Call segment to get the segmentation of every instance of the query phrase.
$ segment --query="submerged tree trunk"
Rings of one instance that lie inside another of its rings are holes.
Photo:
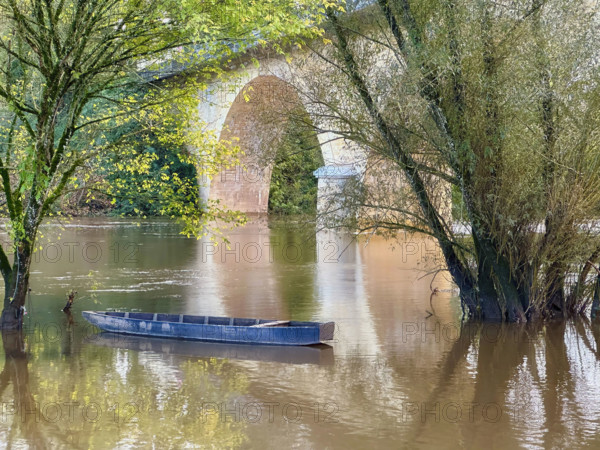
[[[326,14],[332,26],[337,61],[333,63],[354,89],[350,102],[358,101],[359,113],[340,111],[335,104],[330,109],[351,126],[341,130],[385,160],[393,161],[401,170],[412,195],[405,204],[401,198],[391,206],[383,201],[380,208],[392,211],[391,220],[366,217],[359,229],[420,230],[437,238],[449,272],[460,291],[461,304],[471,318],[493,321],[524,322],[546,317],[570,317],[588,311],[592,281],[587,274],[600,253],[597,234],[585,237],[578,226],[597,215],[598,181],[595,122],[587,128],[579,126],[595,116],[597,97],[583,93],[572,102],[585,113],[580,122],[559,115],[562,103],[555,100],[559,91],[555,50],[562,48],[549,42],[547,21],[556,19],[544,0],[533,0],[527,10],[509,2],[506,13],[500,13],[495,2],[485,1],[472,8],[468,2],[439,2],[439,12],[422,7],[422,2],[378,0],[379,9],[373,22],[380,26],[383,18],[389,27],[374,39],[357,32],[353,19],[329,7]],[[472,232],[469,240],[457,236],[436,202],[435,182],[450,183],[460,195]],[[506,46],[509,38],[522,38],[522,48],[513,56]],[[353,128],[362,128],[367,116],[376,138],[355,132]],[[575,267],[584,267],[575,285],[571,285],[570,272]],[[592,308],[594,315],[600,307],[600,290],[597,286]],[[367,68],[388,61],[395,61],[380,72]],[[507,78],[519,64],[532,67]],[[590,248],[596,249],[589,259],[577,253],[578,248],[587,253]],[[526,144],[520,144],[527,128]],[[545,232],[538,231],[540,223],[545,225]],[[529,154],[541,157],[525,160]],[[551,35],[562,42],[562,35]],[[404,77],[403,84],[393,77]]]
[[[4,305],[1,317],[0,325],[2,330],[12,330],[21,329],[23,322],[24,308],[27,297],[29,285],[30,270],[32,259],[32,246],[27,240],[22,240],[17,246],[17,250],[15,253],[13,266],[11,271],[5,276],[5,288]]]
[[[596,276],[596,281],[593,296],[593,301],[591,309],[591,317],[592,319],[596,319],[598,312],[600,309],[600,273]]]
[[[4,304],[1,319],[1,328],[4,330],[12,330],[21,329],[23,322],[24,307],[26,300],[29,283],[29,273],[30,259],[26,262],[21,262],[18,268],[13,271],[14,274],[10,283],[4,283],[10,287],[5,293]]]
[[[5,291],[4,306],[1,319],[1,328],[7,330],[21,329],[23,321],[24,307],[26,301],[29,285],[30,270],[34,246],[37,236],[39,226],[44,214],[44,208],[40,200],[38,176],[35,176],[32,185],[31,194],[27,200],[21,220],[13,220],[19,224],[14,226],[16,235],[14,243],[14,255],[12,267],[6,267],[8,262],[5,254],[3,252],[3,268],[2,273],[5,283]]]

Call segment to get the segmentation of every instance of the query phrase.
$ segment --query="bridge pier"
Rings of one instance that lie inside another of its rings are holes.
[[[327,165],[319,168],[312,173],[318,180],[317,206],[318,222],[320,227],[328,228],[336,226],[340,221],[349,216],[350,213],[345,202],[347,194],[348,182],[356,180],[359,174],[354,165],[350,164],[345,164],[341,165]]]

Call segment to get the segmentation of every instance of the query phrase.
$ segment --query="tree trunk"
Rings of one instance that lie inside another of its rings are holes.
[[[4,307],[1,317],[1,328],[4,330],[13,330],[22,328],[24,308],[28,292],[31,260],[31,245],[26,242],[22,242],[18,245],[18,249],[15,253],[14,265],[8,280],[5,280],[5,290]]]
[[[599,273],[596,279],[596,282],[593,295],[593,300],[591,310],[591,317],[592,319],[596,319],[598,312],[600,309],[600,275]]]

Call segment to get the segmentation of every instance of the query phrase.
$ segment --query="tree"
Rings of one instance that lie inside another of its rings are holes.
[[[460,291],[461,304],[469,317],[491,320],[528,321],[540,317],[567,317],[584,313],[595,295],[596,265],[600,257],[600,240],[594,222],[598,217],[600,172],[599,131],[598,11],[591,2],[547,0],[468,1],[458,0],[378,0],[377,5],[347,16],[331,8],[327,11],[335,52],[319,51],[339,79],[353,88],[345,99],[329,105],[327,114],[337,119],[340,134],[367,146],[373,173],[380,172],[379,184],[394,178],[393,188],[403,193],[392,200],[370,195],[368,186],[362,186],[349,200],[360,218],[354,225],[365,231],[404,230],[425,232],[438,240],[447,268]],[[436,197],[441,182],[455,191],[464,208],[470,228],[469,240],[457,235]]]
[[[289,112],[289,117],[286,124],[282,139],[277,143],[273,163],[273,169],[271,177],[269,197],[269,212],[283,215],[306,214],[315,214],[316,210],[317,190],[317,181],[313,175],[314,171],[324,164],[320,149],[320,145],[312,127],[305,125],[310,122],[305,113],[297,112]]]
[[[155,156],[136,153],[132,147],[141,126],[150,135],[159,135],[165,125],[175,132],[163,134],[162,141],[195,147],[198,151],[182,154],[182,158],[209,173],[216,171],[221,156],[234,152],[231,147],[206,134],[194,114],[198,91],[205,87],[207,79],[222,74],[221,67],[239,53],[269,43],[278,51],[302,36],[319,34],[317,23],[323,8],[310,0],[291,2],[280,0],[261,2],[248,1],[158,0],[0,0],[0,121],[0,173],[8,231],[14,244],[14,261],[0,248],[0,267],[5,287],[3,327],[18,327],[28,287],[30,266],[39,226],[45,217],[56,211],[58,200],[66,193],[86,188],[89,195],[101,190],[111,197],[122,195],[122,184],[91,176],[98,163],[113,165],[123,174],[146,174]],[[236,215],[200,204],[196,195],[171,173],[158,180],[171,194],[162,210],[165,214],[184,217],[188,234],[201,232],[206,224],[215,219],[236,220]],[[188,73],[186,77],[157,83],[166,68]],[[125,130],[117,140],[111,140],[109,130]],[[149,182],[139,188],[150,192],[157,184]],[[185,190],[184,201],[174,192]]]

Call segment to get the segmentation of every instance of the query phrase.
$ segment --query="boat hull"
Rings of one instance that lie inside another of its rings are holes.
[[[114,333],[156,337],[194,340],[212,342],[222,342],[271,345],[314,345],[324,341],[333,339],[334,323],[302,322],[287,321],[285,326],[267,326],[274,321],[254,319],[164,314],[83,311],[82,315],[89,322],[104,331]]]

